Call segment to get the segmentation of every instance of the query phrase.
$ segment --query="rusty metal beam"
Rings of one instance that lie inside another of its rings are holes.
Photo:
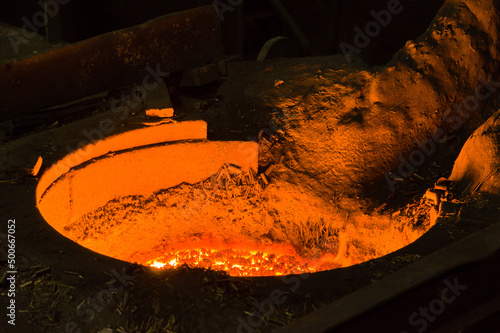
[[[159,70],[164,73],[176,72],[188,67],[206,63],[223,54],[223,47],[220,26],[220,21],[214,6],[206,6],[160,17],[137,26],[108,33],[30,58],[0,66],[0,121],[34,112],[41,109],[71,101],[110,89],[142,82],[147,75],[153,76],[148,72]],[[150,85],[154,82],[150,77]]]

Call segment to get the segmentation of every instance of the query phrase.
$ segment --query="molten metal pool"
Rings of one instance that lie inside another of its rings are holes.
[[[163,125],[126,132],[84,147],[61,160],[44,173],[37,188],[37,205],[44,218],[60,233],[79,244],[96,252],[115,258],[161,269],[177,268],[183,265],[224,271],[233,276],[266,276],[295,274],[328,270],[351,265],[390,253],[416,240],[427,228],[415,229],[399,220],[399,224],[389,217],[358,214],[347,217],[333,211],[331,206],[285,182],[275,181],[270,183],[257,173],[258,145],[253,142],[210,142],[206,140],[206,123],[198,121]]]

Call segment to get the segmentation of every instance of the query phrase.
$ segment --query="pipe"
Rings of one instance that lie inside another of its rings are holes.
[[[5,64],[0,67],[0,121],[38,111],[41,109],[75,100],[104,91],[141,82],[149,75],[153,77],[161,77],[168,73],[182,70],[188,67],[206,63],[223,54],[223,46],[219,19],[215,7],[210,5],[160,17],[136,26],[108,33],[30,58]]]

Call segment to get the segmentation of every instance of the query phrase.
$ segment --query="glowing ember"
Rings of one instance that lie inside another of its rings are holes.
[[[336,268],[342,266],[331,259],[309,260],[299,257],[296,253],[284,254],[269,253],[260,251],[225,249],[220,250],[201,248],[189,250],[182,250],[164,255],[149,261],[145,264],[152,267],[161,268],[174,268],[179,266],[185,264],[191,267],[200,267],[219,271],[223,270],[232,276],[266,276],[296,274],[319,271]]]
[[[163,263],[162,263],[155,261],[150,265],[153,267],[160,268],[162,268],[167,264]]]

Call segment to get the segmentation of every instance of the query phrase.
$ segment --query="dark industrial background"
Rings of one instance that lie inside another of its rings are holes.
[[[241,1],[232,11],[225,12],[222,23],[226,54],[240,54],[249,59],[255,58],[264,43],[275,36],[284,36],[296,39],[291,25],[296,25],[307,39],[309,43],[308,49],[302,49],[302,53],[313,56],[340,53],[339,43],[344,42],[352,45],[356,33],[354,27],[362,28],[373,19],[369,11],[387,9],[388,0],[317,0],[313,1],[295,0],[274,1],[268,0]],[[114,30],[133,26],[162,15],[216,3],[212,0],[173,0],[169,1],[147,0],[141,2],[130,0],[72,0],[60,7],[60,15],[52,19],[47,26],[49,40],[56,41],[61,40],[72,43]],[[383,65],[409,40],[417,37],[423,33],[444,1],[440,0],[423,0],[419,1],[399,1],[405,10],[401,13],[392,17],[390,25],[382,30],[360,54],[369,65]],[[31,21],[34,13],[40,11],[43,0],[5,0],[0,3],[0,21],[23,27],[22,17],[26,17]],[[283,18],[283,9],[287,12],[293,21]],[[228,4],[227,0],[220,0],[220,3]],[[43,36],[47,31],[39,31]]]

